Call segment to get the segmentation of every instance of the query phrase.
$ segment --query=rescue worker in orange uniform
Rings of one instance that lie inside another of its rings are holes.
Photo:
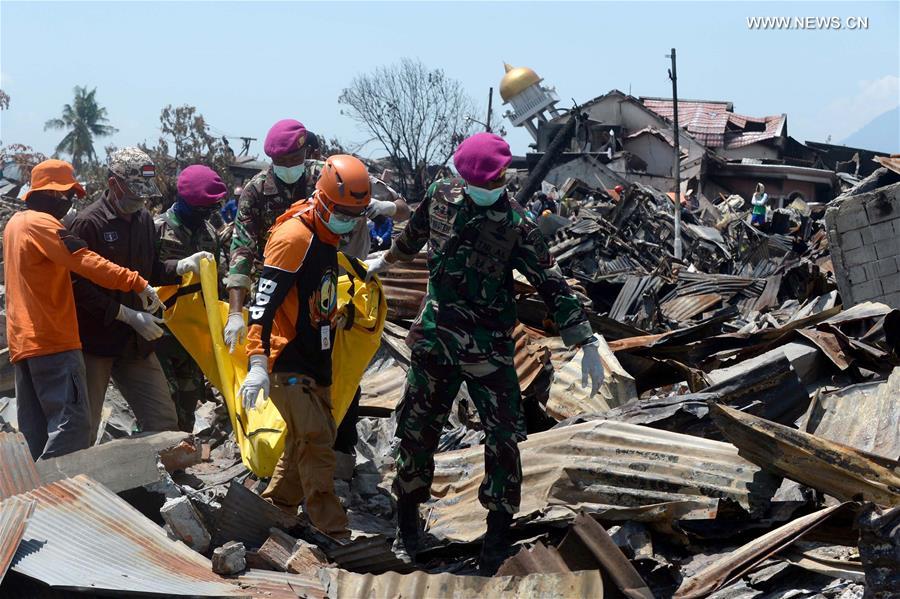
[[[105,288],[138,294],[145,312],[155,312],[161,305],[155,291],[138,273],[116,265],[88,249],[87,244],[64,227],[61,220],[69,210],[75,196],[84,197],[86,191],[75,179],[72,165],[62,160],[47,160],[34,167],[31,174],[31,188],[24,197],[27,208],[10,219],[3,233],[7,319],[6,325],[10,359],[14,366],[18,424],[34,459],[56,457],[89,447],[92,435],[85,367],[79,335],[71,276],[73,272]]]
[[[366,167],[357,158],[347,155],[336,155],[326,159],[311,199],[296,203],[275,222],[265,248],[263,267],[254,304],[250,309],[248,341],[249,371],[240,391],[245,409],[254,409],[259,397],[270,397],[288,425],[285,448],[269,484],[262,496],[281,509],[295,515],[302,502],[312,525],[335,538],[348,538],[347,517],[334,491],[335,456],[332,447],[337,432],[331,411],[332,358],[337,302],[337,250],[341,236],[353,230],[365,215],[371,196],[371,186]]]

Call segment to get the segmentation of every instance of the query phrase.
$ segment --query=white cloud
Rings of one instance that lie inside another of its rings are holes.
[[[856,94],[838,98],[827,105],[821,112],[818,126],[825,130],[825,134],[830,134],[834,143],[857,131],[876,117],[892,109],[900,104],[900,77],[893,75],[887,75],[878,79],[858,81]]]

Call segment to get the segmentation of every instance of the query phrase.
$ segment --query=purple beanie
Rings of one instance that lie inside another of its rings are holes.
[[[217,173],[209,167],[202,165],[192,165],[185,168],[177,178],[177,194],[189,205],[195,207],[203,207],[213,205],[222,200],[228,193],[225,185]]]
[[[307,135],[307,131],[304,125],[298,121],[291,119],[283,119],[274,124],[270,129],[266,137],[264,144],[264,150],[267,156],[271,158],[276,158],[290,154],[302,148],[306,142]]]
[[[480,132],[466,139],[460,144],[454,155],[454,164],[461,177],[468,183],[477,186],[482,186],[497,178],[512,161],[510,148],[507,142],[497,135],[485,132]]]

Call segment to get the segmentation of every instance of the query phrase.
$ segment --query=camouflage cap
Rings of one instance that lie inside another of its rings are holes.
[[[108,167],[111,172],[126,182],[131,192],[142,198],[147,198],[161,195],[160,191],[155,182],[156,171],[155,166],[149,156],[143,151],[136,147],[126,147],[115,152],[109,156]]]

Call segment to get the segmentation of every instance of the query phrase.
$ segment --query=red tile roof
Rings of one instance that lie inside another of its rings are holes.
[[[728,111],[729,103],[721,102],[679,100],[679,126],[684,128],[702,143],[711,148],[734,148],[746,146],[761,141],[777,137],[786,117],[782,115],[759,117],[749,117]],[[669,100],[642,98],[641,102],[652,111],[669,120],[673,120],[673,102]],[[765,131],[746,131],[748,123],[764,124]]]

